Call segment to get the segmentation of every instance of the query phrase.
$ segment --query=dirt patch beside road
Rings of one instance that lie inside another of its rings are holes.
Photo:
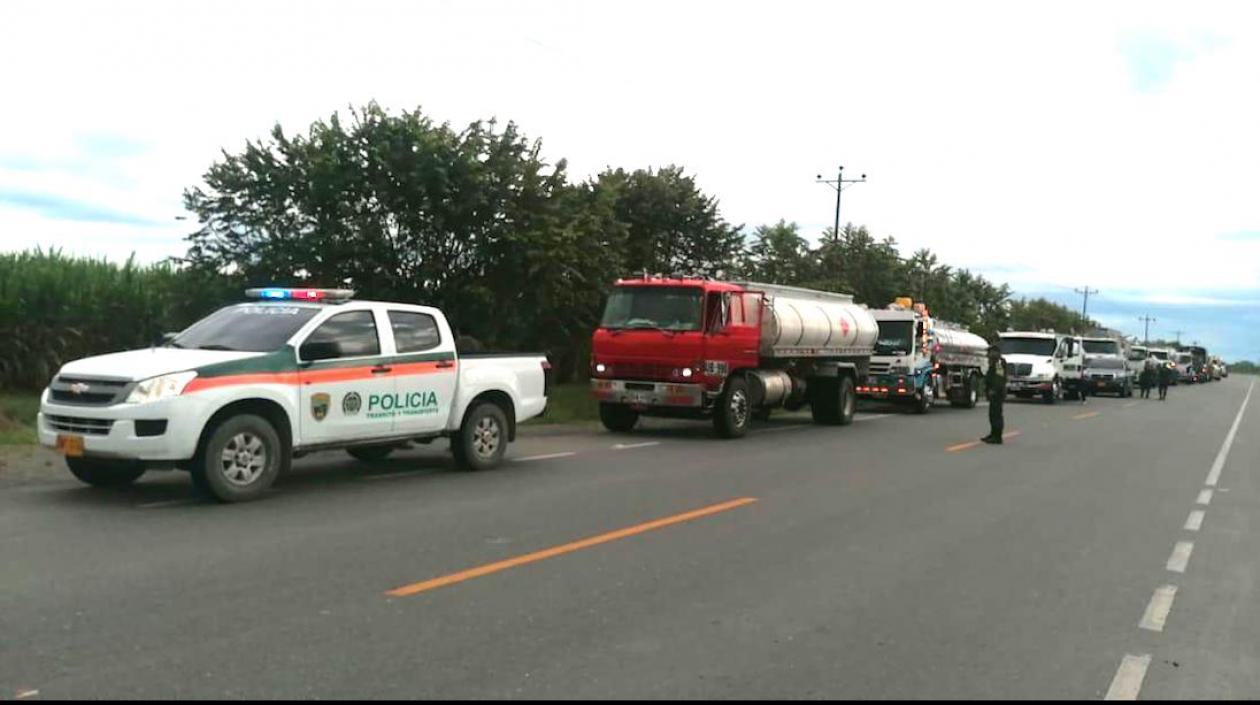
[[[40,446],[32,445],[0,446],[0,488],[20,484],[58,481],[66,479],[69,475],[65,469],[61,458],[54,453]]]

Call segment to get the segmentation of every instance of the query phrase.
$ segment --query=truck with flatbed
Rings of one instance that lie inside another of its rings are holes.
[[[429,306],[354,300],[348,290],[272,288],[249,290],[250,301],[224,307],[152,347],[86,358],[63,365],[42,394],[38,423],[39,442],[63,454],[70,471],[85,483],[101,486],[129,485],[151,468],[188,470],[196,487],[224,503],[257,498],[287,471],[293,459],[318,450],[344,449],[361,461],[381,460],[397,448],[447,437],[460,467],[485,470],[500,463],[519,423],[544,412],[551,383],[550,365],[544,355],[466,355],[457,352],[451,327],[441,311]]]
[[[869,367],[868,379],[859,381],[857,390],[860,398],[901,402],[918,413],[927,413],[936,398],[947,398],[955,408],[973,408],[977,405],[980,382],[987,370],[987,341],[962,327],[932,318],[925,305],[903,296],[885,308],[870,311],[880,328]]]
[[[855,415],[857,382],[865,380],[878,326],[868,310],[846,294],[751,282],[732,282],[685,275],[648,275],[616,281],[592,340],[591,389],[604,427],[615,432],[629,432],[643,416],[710,419],[720,437],[733,438],[745,435],[753,418],[765,418],[775,409],[797,410],[809,405],[814,422],[827,425],[850,425]]]

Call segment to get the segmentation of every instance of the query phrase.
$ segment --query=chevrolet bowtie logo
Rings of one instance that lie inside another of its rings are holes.
[[[78,382],[70,385],[69,390],[72,393],[76,395],[80,395],[89,391],[90,387],[87,383]]]

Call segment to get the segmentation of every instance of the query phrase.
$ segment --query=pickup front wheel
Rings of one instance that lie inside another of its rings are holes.
[[[268,420],[258,415],[245,414],[227,418],[212,431],[201,452],[192,464],[191,473],[194,484],[199,490],[222,502],[238,502],[256,499],[272,485],[280,472],[287,452],[276,430]]]
[[[124,461],[113,461],[66,457],[67,468],[78,479],[86,484],[98,487],[119,487],[131,484],[145,473],[145,468],[139,463],[132,463]]]
[[[475,405],[466,415],[463,423],[456,436],[452,438],[452,449],[458,465],[465,470],[484,470],[492,468],[499,464],[504,456],[508,441],[508,426],[506,416],[501,408],[493,403],[482,402]]]

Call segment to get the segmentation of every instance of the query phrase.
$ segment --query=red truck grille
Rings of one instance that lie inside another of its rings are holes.
[[[611,376],[620,379],[639,379],[656,380],[669,379],[675,367],[664,365],[648,363],[613,363],[611,367]]]

